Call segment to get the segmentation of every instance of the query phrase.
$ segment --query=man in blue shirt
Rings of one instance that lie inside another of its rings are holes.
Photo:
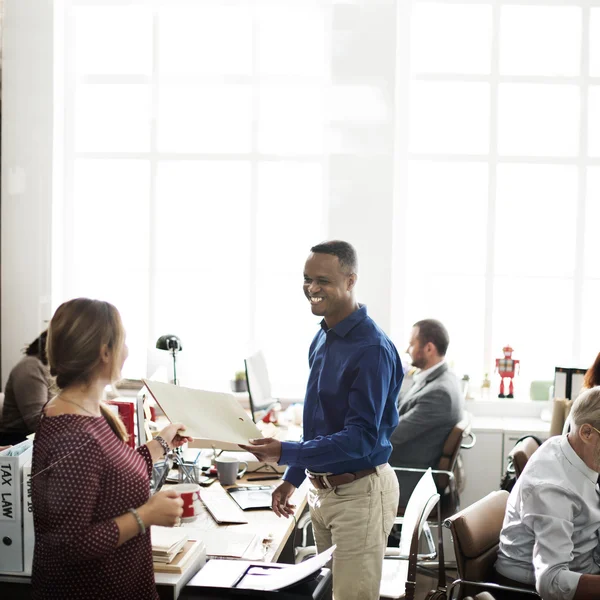
[[[270,438],[250,440],[251,446],[241,446],[263,461],[289,465],[282,483],[273,493],[272,508],[276,514],[287,518],[296,508],[288,502],[293,492],[308,476],[311,483],[308,500],[316,543],[319,553],[336,544],[333,560],[334,597],[340,600],[366,600],[378,598],[385,546],[398,508],[399,490],[396,476],[387,462],[392,449],[389,439],[398,422],[396,401],[403,377],[401,362],[392,342],[367,314],[366,307],[356,301],[357,261],[354,248],[344,241],[328,241],[313,247],[304,267],[304,293],[314,314],[323,317],[321,327],[310,346],[309,357],[310,372],[304,404],[304,434],[302,442],[283,442]]]

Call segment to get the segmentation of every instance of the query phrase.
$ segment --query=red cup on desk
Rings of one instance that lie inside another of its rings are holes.
[[[200,491],[200,486],[196,484],[179,484],[169,488],[179,493],[183,502],[183,513],[180,519],[185,522],[195,520],[201,510]]]

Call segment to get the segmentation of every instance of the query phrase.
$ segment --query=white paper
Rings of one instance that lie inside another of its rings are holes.
[[[270,568],[268,574],[258,575],[252,575],[252,571],[242,579],[242,580],[236,587],[243,589],[251,589],[267,591],[272,591],[279,590],[292,585],[315,573],[325,566],[331,559],[336,546],[335,545],[327,550],[303,562],[276,570]],[[261,567],[257,565],[257,573]]]
[[[230,444],[248,444],[249,438],[259,438],[263,437],[261,433],[252,420],[232,394],[221,393],[192,389],[179,386],[152,381],[142,380],[165,414],[172,423],[183,423],[186,427],[185,434],[195,438],[202,438]]]

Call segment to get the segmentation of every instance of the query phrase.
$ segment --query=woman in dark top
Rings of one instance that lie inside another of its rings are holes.
[[[127,435],[121,422],[101,401],[105,386],[119,378],[127,352],[124,332],[118,311],[109,303],[81,298],[64,303],[58,308],[50,323],[47,348],[49,362],[59,393],[45,408],[34,442],[32,472],[32,498],[35,534],[35,544],[32,574],[33,599],[155,600],[158,596],[155,589],[149,529],[151,525],[173,526],[179,522],[182,511],[182,499],[173,491],[159,492],[150,498],[149,480],[153,462],[163,457],[170,447],[177,447],[190,439],[177,433],[184,428],[181,424],[169,425],[154,439],[134,452],[125,442]]]
[[[26,436],[36,431],[43,406],[47,403],[51,396],[50,387],[50,379],[45,348],[46,344],[47,331],[45,331],[25,349],[25,355],[10,372],[5,389],[5,396],[3,405],[0,411],[0,445],[7,444],[16,444],[26,439]]]

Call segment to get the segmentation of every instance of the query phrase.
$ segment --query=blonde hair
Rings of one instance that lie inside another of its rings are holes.
[[[55,379],[55,385],[60,391],[74,384],[89,384],[102,361],[101,350],[105,344],[112,351],[111,382],[119,377],[120,363],[120,349],[124,346],[125,333],[119,312],[113,305],[107,302],[85,298],[77,298],[61,304],[56,311],[49,325],[46,350],[51,374]],[[100,404],[101,412],[117,436],[127,442],[128,436],[122,421],[106,405]]]
[[[600,430],[600,386],[596,386],[582,392],[573,403],[570,413],[570,417],[574,426],[577,427],[587,423]]]

